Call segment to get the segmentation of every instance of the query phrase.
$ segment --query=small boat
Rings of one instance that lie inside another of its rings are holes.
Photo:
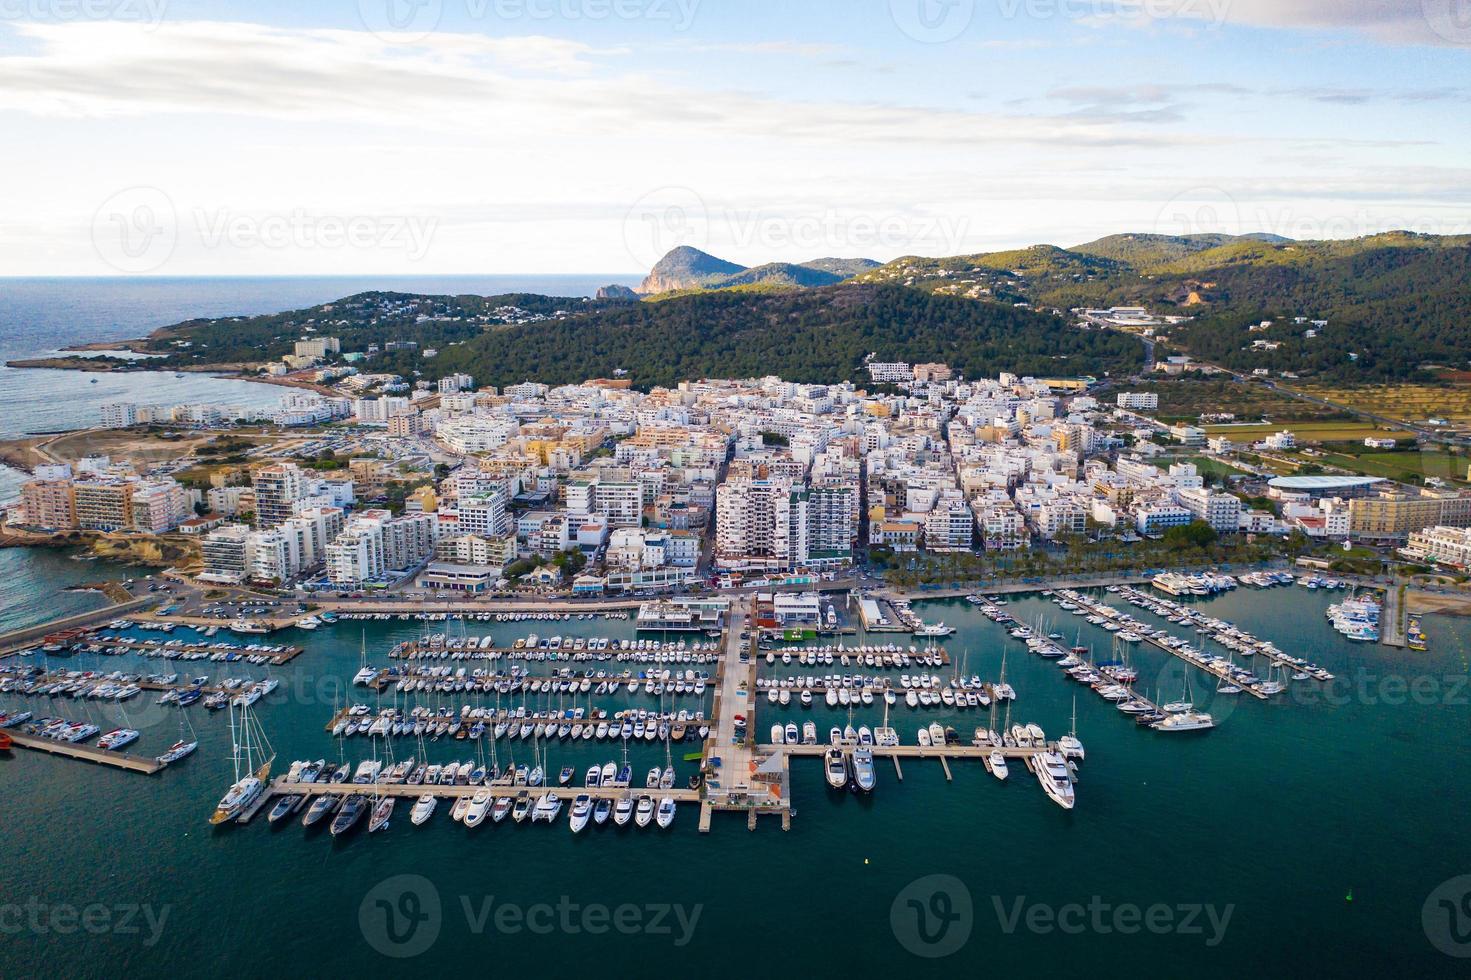
[[[587,794],[580,794],[574,798],[570,813],[570,827],[573,833],[580,833],[588,824],[592,811],[592,800]]]
[[[473,828],[483,823],[488,813],[492,798],[489,789],[480,789],[471,799],[462,821],[466,827]]]
[[[532,804],[528,794],[522,793],[516,799],[512,808],[512,815],[513,822],[518,823],[525,821],[530,814],[532,809]]]
[[[594,805],[593,816],[594,823],[598,825],[603,825],[607,820],[611,813],[613,805],[609,799],[605,798],[597,800]]]
[[[561,769],[558,778],[558,782],[559,786],[565,787],[570,785],[575,776],[575,768],[568,766]]]
[[[341,797],[331,794],[323,794],[314,799],[303,818],[302,823],[304,827],[312,827],[335,810],[340,802]]]
[[[615,825],[620,826],[624,826],[632,819],[633,813],[633,801],[627,796],[619,799],[614,806],[612,815]]]
[[[1008,778],[1009,772],[1007,762],[1005,757],[1000,750],[993,750],[990,754],[988,759],[991,771],[994,777],[1000,781],[1004,781]]]
[[[664,797],[659,803],[656,815],[656,823],[660,829],[668,829],[674,820],[676,809],[676,805],[672,797]]]
[[[421,826],[431,818],[437,807],[438,799],[432,795],[425,795],[418,798],[411,812],[410,819],[413,826]]]
[[[847,767],[843,752],[840,747],[834,746],[826,750],[824,756],[824,772],[827,783],[831,788],[841,789],[846,786],[848,779]]]
[[[554,823],[561,810],[562,804],[561,798],[555,793],[549,792],[541,796],[538,800],[532,813],[532,822],[539,822]]]
[[[645,795],[639,797],[636,807],[634,821],[639,828],[646,828],[652,820],[654,813],[654,802],[650,796]]]
[[[861,745],[853,752],[854,785],[859,792],[868,793],[874,789],[876,778],[873,753],[872,749],[865,745]]]
[[[493,804],[491,811],[491,818],[494,823],[500,823],[512,813],[513,801],[508,797],[498,797]]]
[[[781,745],[786,741],[784,731],[784,726],[780,723],[774,723],[771,727],[771,742],[775,745]]]
[[[295,795],[289,795],[279,798],[269,813],[267,818],[269,823],[273,825],[291,815],[296,805],[300,801],[300,797]]]
[[[367,814],[369,801],[367,797],[360,794],[350,794],[342,803],[328,830],[334,837],[343,835],[352,829]]]
[[[370,816],[368,830],[370,834],[387,828],[396,803],[395,797],[387,796],[378,801]]]

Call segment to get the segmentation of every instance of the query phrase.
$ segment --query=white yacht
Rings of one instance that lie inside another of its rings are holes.
[[[840,748],[835,746],[826,750],[824,765],[825,778],[829,786],[836,789],[840,789],[846,786],[848,778],[847,767],[843,752]]]
[[[432,795],[425,795],[418,798],[410,814],[411,823],[415,826],[421,826],[431,818],[437,807],[437,798]]]
[[[1066,760],[1060,753],[1049,751],[1040,754],[1034,760],[1034,769],[1039,782],[1049,798],[1065,809],[1072,810],[1075,802],[1074,788]]]
[[[646,828],[654,817],[654,803],[650,796],[645,795],[639,797],[636,807],[634,821],[639,828]]]
[[[1009,775],[1009,771],[1006,758],[1000,750],[993,750],[990,754],[988,759],[993,776],[1000,781],[1005,781]]]
[[[671,826],[675,816],[676,805],[672,797],[664,797],[659,803],[656,814],[656,823],[660,829],[667,829]]]
[[[591,816],[593,807],[591,797],[585,794],[579,794],[574,800],[570,812],[570,827],[573,833],[580,833],[587,825]]]
[[[1158,731],[1175,732],[1208,730],[1215,727],[1215,721],[1209,713],[1192,711],[1184,711],[1170,714],[1162,720],[1155,723],[1150,727]]]
[[[466,827],[474,828],[483,823],[488,813],[492,798],[490,791],[486,789],[481,789],[475,793],[470,802],[462,821]]]
[[[633,801],[628,797],[623,797],[616,802],[613,813],[613,820],[616,826],[624,826],[629,822],[633,815]]]
[[[562,804],[560,797],[554,793],[546,793],[539,798],[532,814],[532,822],[541,822],[554,823],[561,810]]]

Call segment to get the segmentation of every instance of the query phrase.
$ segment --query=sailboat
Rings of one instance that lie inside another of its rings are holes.
[[[1234,673],[1234,651],[1228,653],[1228,667],[1226,671],[1221,677],[1216,689],[1217,695],[1233,695],[1242,693],[1242,688],[1233,682],[1232,678]]]
[[[1061,738],[1058,743],[1063,757],[1083,761],[1085,754],[1084,748],[1076,733],[1076,695],[1073,699],[1072,724],[1069,734]]]
[[[186,712],[180,709],[179,738],[168,750],[156,759],[160,763],[166,765],[179,761],[193,753],[197,749],[198,741]],[[184,730],[187,724],[189,729],[187,737]]]
[[[237,725],[234,706],[230,707],[235,780],[220,801],[210,819],[211,825],[220,825],[234,820],[249,808],[264,792],[274,755],[262,729],[251,713],[249,704],[241,704],[239,711],[239,720]]]

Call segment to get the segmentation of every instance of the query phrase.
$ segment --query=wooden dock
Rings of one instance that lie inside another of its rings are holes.
[[[165,764],[156,759],[109,751],[92,746],[55,741],[51,739],[23,734],[10,730],[6,730],[16,747],[87,761],[129,771],[151,775],[165,768]]]
[[[698,803],[701,798],[700,791],[688,788],[650,789],[639,786],[613,787],[548,786],[464,785],[417,785],[380,783],[375,786],[370,784],[339,783],[331,784],[293,782],[282,776],[272,780],[264,796],[300,795],[307,796],[361,794],[413,799],[427,795],[449,800],[471,797],[483,791],[489,792],[492,798],[508,797],[513,799],[525,793],[534,799],[546,793],[556,793],[565,803],[580,795],[586,795],[595,800],[602,799],[617,800],[648,795],[656,800],[668,797],[679,803]]]
[[[1143,642],[1154,646],[1217,678],[1239,688],[1245,693],[1264,701],[1269,699],[1269,695],[1255,688],[1239,684],[1231,677],[1225,665],[1207,662],[1201,659],[1193,648],[1179,648],[1171,646],[1152,636],[1142,635]],[[1080,595],[1072,600],[1093,615],[1104,616],[1109,619],[1114,619],[1121,611],[1104,603],[1096,603]],[[1262,653],[1276,665],[1276,659]],[[1104,610],[1114,615],[1109,616]]]

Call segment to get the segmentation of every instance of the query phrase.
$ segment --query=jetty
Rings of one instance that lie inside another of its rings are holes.
[[[91,762],[124,770],[152,775],[165,768],[166,764],[156,759],[110,751],[83,744],[69,743],[7,730],[15,747]]]

